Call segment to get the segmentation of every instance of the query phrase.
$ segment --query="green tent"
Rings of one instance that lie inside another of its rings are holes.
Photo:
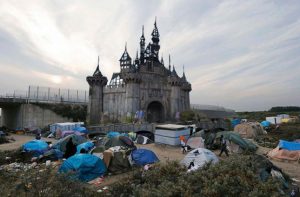
[[[249,140],[242,138],[238,133],[231,131],[221,131],[223,132],[218,132],[215,139],[217,139],[221,137],[222,134],[225,140],[228,140],[240,146],[243,150],[251,151],[255,152],[257,148],[258,147]]]

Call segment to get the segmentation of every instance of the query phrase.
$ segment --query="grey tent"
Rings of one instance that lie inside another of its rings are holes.
[[[142,135],[138,135],[136,139],[136,143],[139,144],[149,144],[154,142],[147,137]]]

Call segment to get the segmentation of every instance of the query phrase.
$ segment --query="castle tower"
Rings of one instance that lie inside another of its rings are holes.
[[[101,74],[99,67],[99,55],[98,58],[98,64],[93,76],[88,76],[86,79],[90,87],[89,90],[89,99],[87,116],[87,120],[90,125],[96,124],[100,124],[101,122],[101,118],[103,111],[103,89],[107,82],[108,81],[106,77]]]
[[[174,119],[176,114],[176,112],[181,112],[182,110],[181,103],[180,105],[181,84],[180,78],[179,78],[175,69],[174,64],[173,66],[173,70],[172,70],[170,75],[168,78],[168,82],[171,87],[170,104],[170,110],[171,118]]]

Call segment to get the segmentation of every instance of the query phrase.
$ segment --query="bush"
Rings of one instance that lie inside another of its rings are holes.
[[[90,188],[87,187],[87,185],[77,181],[69,179],[64,175],[57,174],[56,170],[50,168],[41,170],[37,169],[32,169],[24,172],[8,172],[0,169],[0,189],[2,193],[2,196],[41,196],[45,197],[50,196],[94,196],[96,192]]]
[[[156,165],[151,169],[143,174],[142,172],[136,174],[124,182],[117,183],[111,187],[107,195],[116,196],[138,196],[220,196],[281,196],[281,186],[279,181],[269,177],[266,182],[261,181],[260,178],[259,173],[262,167],[272,164],[265,160],[263,160],[260,156],[252,155],[233,155],[225,161],[222,161],[217,164],[212,166],[208,164],[200,170],[190,173],[186,173],[186,168],[183,167],[176,162],[170,162],[164,165]]]

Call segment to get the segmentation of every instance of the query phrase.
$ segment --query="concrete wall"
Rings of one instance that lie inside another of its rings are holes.
[[[125,103],[126,101],[126,91],[125,87],[117,87],[113,88],[109,87],[105,87],[107,88],[104,88],[104,95],[103,100],[104,102],[103,106],[103,110],[104,114],[108,115],[110,119],[114,120],[118,119],[119,120],[126,114],[127,110]]]
[[[2,123],[3,125],[13,129],[20,128],[42,128],[50,124],[52,124],[58,122],[71,122],[72,120],[68,118],[64,117],[63,117],[48,109],[44,109],[36,105],[30,104],[23,104],[14,107],[2,108],[2,117],[3,115]]]

